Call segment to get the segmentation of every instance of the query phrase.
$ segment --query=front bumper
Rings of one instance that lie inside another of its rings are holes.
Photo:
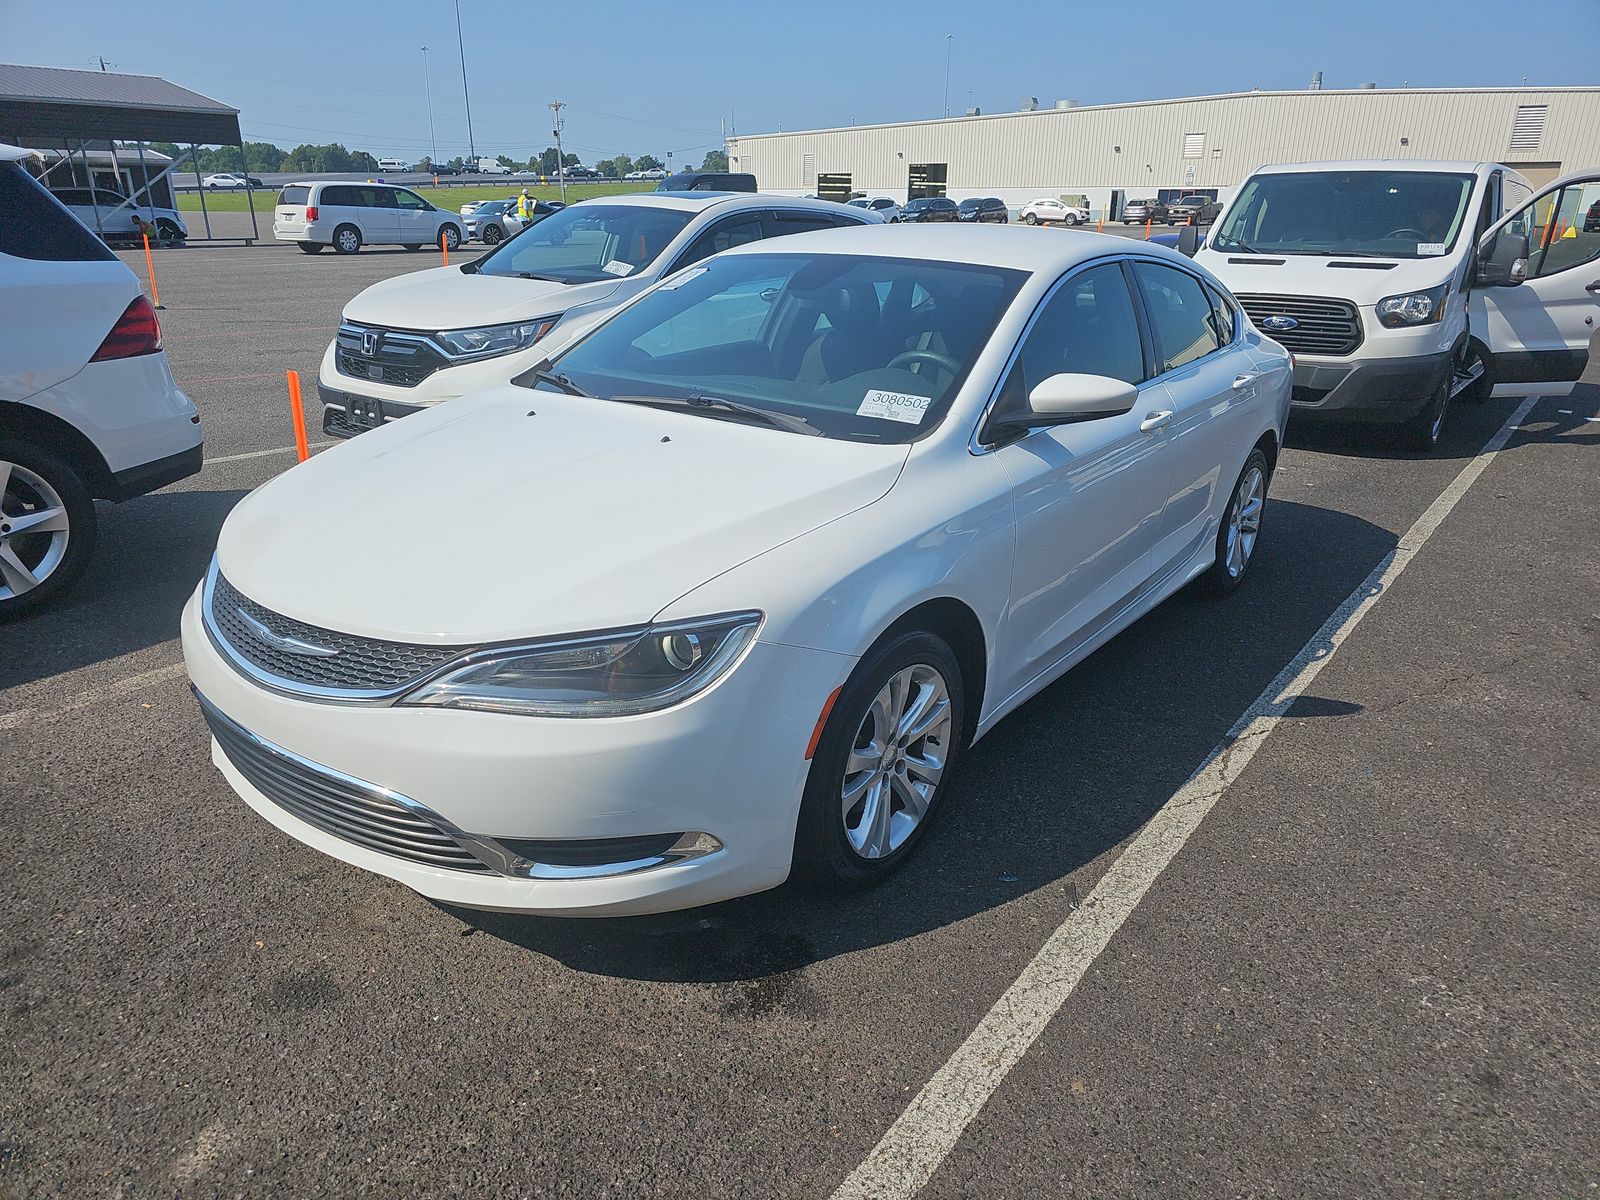
[[[1291,407],[1294,414],[1321,420],[1367,423],[1400,423],[1411,420],[1423,411],[1451,372],[1452,354],[1446,352],[1396,358],[1317,361],[1307,358],[1297,358]]]
[[[440,709],[318,703],[265,690],[244,678],[222,657],[202,625],[198,588],[182,614],[182,642],[190,679],[205,703],[250,734],[319,767],[407,799],[464,835],[496,842],[625,839],[692,830],[712,835],[722,848],[687,860],[603,877],[543,879],[429,866],[351,842],[303,819],[250,782],[213,738],[212,761],[245,802],[282,831],[331,856],[398,881],[435,900],[476,908],[557,915],[612,915],[659,912],[705,904],[770,888],[788,877],[799,805],[809,765],[803,755],[823,702],[855,664],[846,656],[760,642],[712,689],[676,708],[633,717],[586,719],[540,718]]]
[[[325,406],[324,429],[335,436],[350,437],[369,425],[342,432],[332,426],[343,426],[353,398],[363,402],[381,402],[385,422],[488,387],[507,382],[548,355],[554,335],[565,327],[559,326],[537,344],[515,352],[475,362],[460,363],[435,370],[414,387],[403,387],[345,375],[337,369],[337,340],[326,346],[318,377],[318,393]]]
[[[424,410],[427,406],[407,404],[398,401],[367,397],[327,387],[319,379],[317,383],[318,398],[323,406],[323,431],[325,435],[342,439],[351,438],[361,433]]]

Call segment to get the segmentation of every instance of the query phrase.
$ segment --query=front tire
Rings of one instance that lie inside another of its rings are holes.
[[[164,241],[170,244],[177,244],[186,240],[184,234],[175,223],[167,219],[163,218],[157,221],[157,229],[159,237]]]
[[[809,771],[796,834],[795,872],[824,888],[835,891],[861,889],[881,881],[900,867],[923,836],[945,790],[960,749],[964,725],[964,688],[959,664],[946,641],[930,633],[911,630],[869,651],[844,685],[830,713]]]
[[[1428,403],[1420,413],[1401,428],[1399,437],[1402,447],[1419,453],[1428,453],[1436,448],[1440,439],[1451,399],[1451,389],[1454,377],[1453,371],[1447,371]]]
[[[87,564],[96,536],[96,512],[85,482],[74,467],[26,442],[0,439],[0,621],[11,619],[42,605],[76,578]]]
[[[1030,212],[1023,215],[1023,222],[1031,226],[1037,224],[1038,222],[1036,215]]]
[[[338,227],[333,234],[332,243],[337,254],[355,254],[360,250],[362,243],[362,237],[360,232],[355,226],[346,224]]]
[[[1079,220],[1075,214],[1068,214],[1065,218],[1065,224],[1070,227],[1074,227],[1079,224]]]
[[[461,245],[461,230],[453,224],[444,226],[440,235],[446,250],[455,250]]]
[[[1474,404],[1483,403],[1489,399],[1495,385],[1493,360],[1486,347],[1474,339],[1468,338],[1454,368],[1456,379],[1451,386],[1473,373],[1481,366],[1481,371],[1477,371],[1477,378],[1457,392],[1453,398],[1456,402]]]
[[[481,239],[485,245],[492,247],[502,241],[505,235],[501,227],[495,223],[484,227],[481,235]]]
[[[1270,481],[1270,470],[1265,454],[1258,448],[1253,448],[1235,484],[1218,530],[1215,561],[1210,569],[1199,577],[1200,590],[1213,595],[1227,595],[1241,585],[1251,562],[1258,542],[1265,502]]]

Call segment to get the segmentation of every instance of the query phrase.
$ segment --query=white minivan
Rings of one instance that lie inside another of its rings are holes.
[[[369,244],[398,244],[412,250],[442,242],[452,251],[464,240],[460,216],[435,207],[412,190],[396,185],[339,181],[306,181],[285,185],[280,193],[274,213],[273,230],[276,240],[295,242],[304,253],[317,253],[330,244],[340,254],[352,254]]]
[[[96,498],[122,502],[198,472],[202,465],[202,433],[197,408],[175,383],[164,350],[157,316],[130,269],[23,168],[33,151],[0,144],[0,373],[0,623],[39,606],[71,582],[87,563],[96,533]]]
[[[1210,232],[1186,228],[1179,245],[1230,286],[1257,326],[1296,355],[1294,409],[1305,417],[1387,425],[1415,450],[1436,445],[1451,399],[1483,399],[1492,393],[1565,394],[1582,373],[1600,304],[1600,171],[1570,175],[1535,193],[1527,180],[1503,164],[1390,159],[1263,166],[1242,185]]]

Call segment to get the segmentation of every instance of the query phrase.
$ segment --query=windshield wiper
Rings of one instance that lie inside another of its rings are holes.
[[[531,280],[554,282],[567,282],[566,280],[556,277],[529,272],[517,272],[515,277]]]
[[[543,369],[536,369],[532,372],[532,376],[536,381],[550,384],[569,395],[593,399],[599,399],[596,395],[574,382],[566,375]]]
[[[811,436],[825,436],[824,432],[800,416],[774,412],[721,397],[695,394],[685,397],[615,396],[611,399],[653,407],[704,411],[719,410],[759,420],[773,427]]]
[[[1212,248],[1219,251],[1237,252],[1262,255],[1270,253],[1245,244],[1235,239],[1226,244],[1219,242],[1214,242]]]

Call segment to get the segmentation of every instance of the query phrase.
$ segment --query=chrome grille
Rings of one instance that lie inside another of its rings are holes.
[[[372,639],[325,629],[278,614],[242,595],[215,569],[207,593],[206,615],[208,627],[226,649],[267,675],[286,684],[366,696],[394,694],[468,651],[472,647],[419,645]],[[246,616],[275,634],[337,653],[320,656],[293,653],[271,643],[250,626]]]
[[[1297,328],[1287,331],[1262,330],[1265,334],[1292,352],[1316,355],[1341,356],[1351,354],[1362,342],[1362,329],[1358,311],[1352,303],[1340,299],[1269,294],[1234,293],[1258,328],[1264,319],[1274,316],[1287,316],[1298,322]]]
[[[228,761],[261,794],[288,813],[330,835],[374,851],[427,866],[483,874],[497,874],[437,824],[376,786],[310,763],[248,732],[197,695],[207,723]]]
[[[450,361],[423,336],[345,322],[338,329],[336,360],[337,370],[344,375],[400,387],[414,387],[437,370],[450,365]]]

